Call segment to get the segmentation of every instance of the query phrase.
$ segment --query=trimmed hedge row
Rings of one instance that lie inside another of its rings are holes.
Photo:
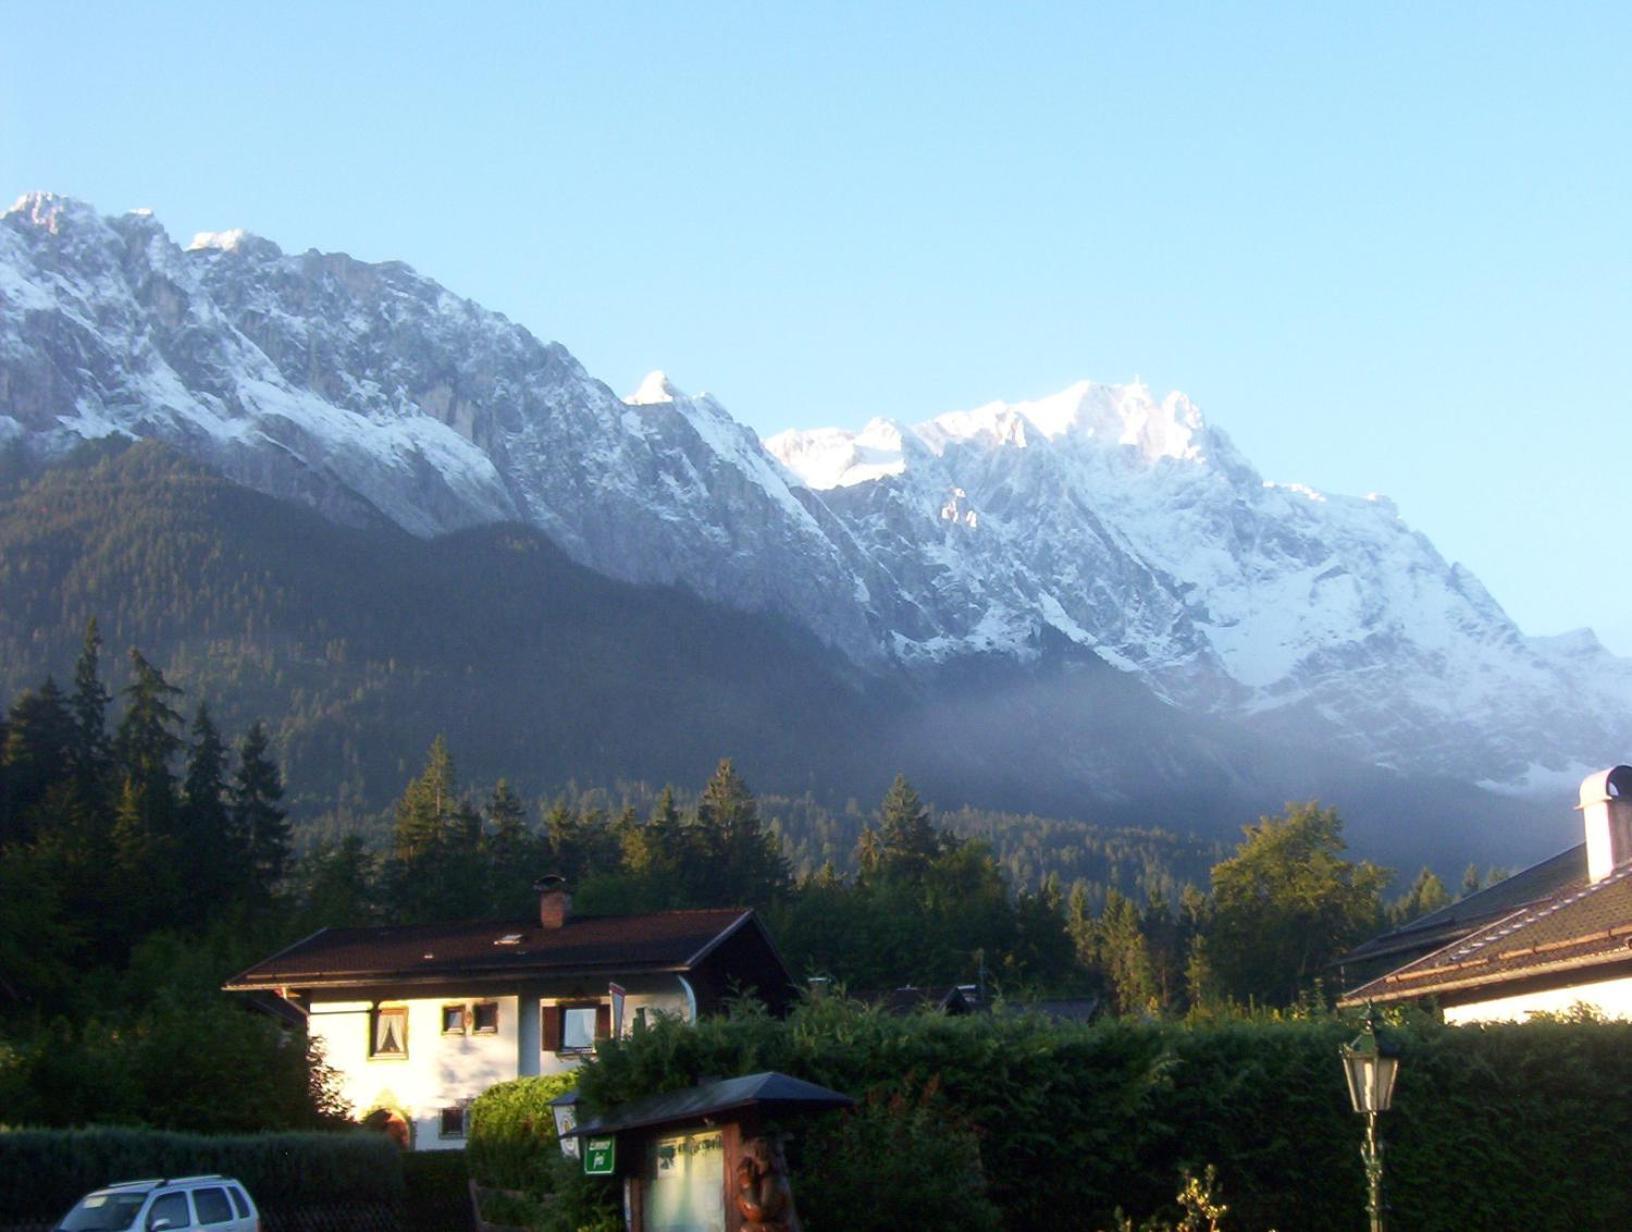
[[[402,1207],[404,1195],[403,1157],[386,1137],[362,1131],[343,1133],[284,1133],[220,1136],[121,1128],[92,1128],[72,1130],[0,1129],[0,1225],[59,1218],[83,1193],[116,1181],[217,1172],[241,1180],[268,1215],[297,1208],[340,1205],[377,1207],[394,1212]]]
[[[1182,1178],[1215,1164],[1231,1230],[1294,1232],[1363,1225],[1364,1201],[1359,1151],[1363,1122],[1350,1110],[1337,1047],[1356,1032],[1355,1023],[1326,1017],[1295,1021],[1229,1020],[1207,1025],[1107,1022],[1082,1028],[1019,1015],[891,1018],[830,998],[803,1006],[785,1023],[755,1016],[686,1027],[661,1022],[632,1038],[606,1043],[578,1078],[587,1105],[602,1108],[717,1076],[776,1069],[862,1097],[866,1107],[801,1132],[808,1147],[797,1162],[797,1189],[812,1232],[821,1232],[813,1191],[836,1180],[870,1192],[871,1227],[912,1224],[907,1178],[944,1172],[958,1136],[972,1134],[979,1156],[961,1180],[980,1183],[1008,1229],[1113,1227],[1116,1207],[1138,1216],[1168,1211]],[[1397,1226],[1419,1232],[1465,1232],[1470,1228],[1622,1232],[1632,1225],[1632,1171],[1624,1166],[1625,1143],[1632,1140],[1632,1024],[1581,1022],[1450,1028],[1424,1019],[1395,1027],[1406,1049],[1393,1111],[1385,1118],[1389,1197]],[[937,1118],[951,1136],[913,1161],[910,1135],[883,1138],[891,1147],[831,1158],[844,1117],[872,1116],[890,1106]],[[948,1217],[942,1227],[985,1225],[973,1202],[967,1222]]]

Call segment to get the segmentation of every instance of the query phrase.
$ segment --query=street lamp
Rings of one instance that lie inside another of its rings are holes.
[[[576,1107],[579,1099],[577,1091],[573,1090],[551,1100],[549,1104],[557,1133],[559,1146],[564,1157],[575,1159],[579,1158],[580,1152],[579,1138],[567,1136],[577,1125]]]
[[[1368,1183],[1368,1212],[1371,1232],[1384,1232],[1382,1192],[1382,1146],[1377,1137],[1377,1115],[1390,1109],[1399,1062],[1399,1048],[1377,1037],[1375,1011],[1368,1002],[1362,1034],[1340,1049],[1354,1112],[1367,1116],[1366,1139],[1361,1151]]]

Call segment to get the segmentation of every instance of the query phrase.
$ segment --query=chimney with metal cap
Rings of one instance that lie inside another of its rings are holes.
[[[533,888],[540,896],[540,924],[546,930],[560,930],[568,920],[571,908],[571,897],[565,878],[558,874],[548,874],[534,883]]]
[[[1581,786],[1579,809],[1584,813],[1589,882],[1599,882],[1632,857],[1632,766],[1618,765],[1585,778]]]

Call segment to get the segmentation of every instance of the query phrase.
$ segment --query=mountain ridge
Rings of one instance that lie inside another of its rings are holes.
[[[356,526],[382,519],[422,537],[516,521],[541,529],[576,562],[623,581],[687,586],[702,598],[795,621],[868,672],[937,671],[963,657],[996,655],[1026,663],[1050,635],[1060,637],[1135,677],[1175,707],[1247,723],[1269,739],[1318,736],[1347,755],[1411,771],[1521,787],[1621,758],[1632,737],[1632,664],[1582,642],[1526,638],[1467,569],[1447,562],[1382,499],[1339,497],[1265,481],[1185,395],[1083,381],[1047,398],[987,405],[909,427],[882,418],[858,432],[830,430],[760,439],[709,396],[688,397],[667,381],[622,400],[557,344],[454,294],[400,262],[364,264],[342,254],[285,254],[274,242],[240,232],[203,233],[182,250],[149,213],[105,218],[84,204],[36,193],[0,216],[0,436],[37,460],[60,456],[77,440],[117,434],[162,440],[242,483]]]

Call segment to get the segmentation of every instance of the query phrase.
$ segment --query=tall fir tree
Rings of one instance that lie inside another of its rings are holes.
[[[0,789],[0,848],[25,845],[33,839],[38,829],[36,807],[53,785],[68,776],[73,738],[72,720],[59,689],[49,677],[37,691],[26,691],[15,700],[7,716],[5,743],[0,748]]]
[[[102,644],[96,617],[88,619],[83,637],[82,648],[75,667],[73,691],[69,702],[74,725],[73,766],[76,776],[90,792],[98,795],[105,789],[112,753],[107,727],[107,710],[112,698],[100,676],[100,656]]]
[[[723,758],[699,798],[696,824],[700,839],[711,860],[704,885],[707,905],[764,905],[785,892],[792,878],[778,838],[761,823],[755,798],[729,758]]]
[[[921,880],[943,849],[941,836],[933,824],[930,811],[904,776],[898,773],[882,802],[878,829],[865,829],[858,848],[858,859],[863,875]]]
[[[177,831],[179,867],[186,884],[195,891],[189,895],[197,921],[230,899],[244,896],[251,882],[248,842],[241,841],[227,804],[228,751],[203,702],[198,703],[192,723]]]
[[[269,752],[270,740],[263,724],[257,720],[241,740],[237,767],[229,792],[229,819],[235,842],[244,842],[247,859],[245,869],[249,876],[248,898],[251,908],[261,910],[271,905],[288,871],[292,847],[292,835],[286,812],[282,807],[283,787],[280,773]]]
[[[130,650],[133,676],[124,692],[126,708],[115,737],[113,749],[117,769],[126,786],[120,801],[120,807],[133,802],[143,810],[143,826],[156,842],[167,844],[174,836],[177,819],[176,781],[171,762],[183,744],[179,732],[183,719],[170,703],[183,692],[166,681],[159,669],[149,663],[137,649]]]

